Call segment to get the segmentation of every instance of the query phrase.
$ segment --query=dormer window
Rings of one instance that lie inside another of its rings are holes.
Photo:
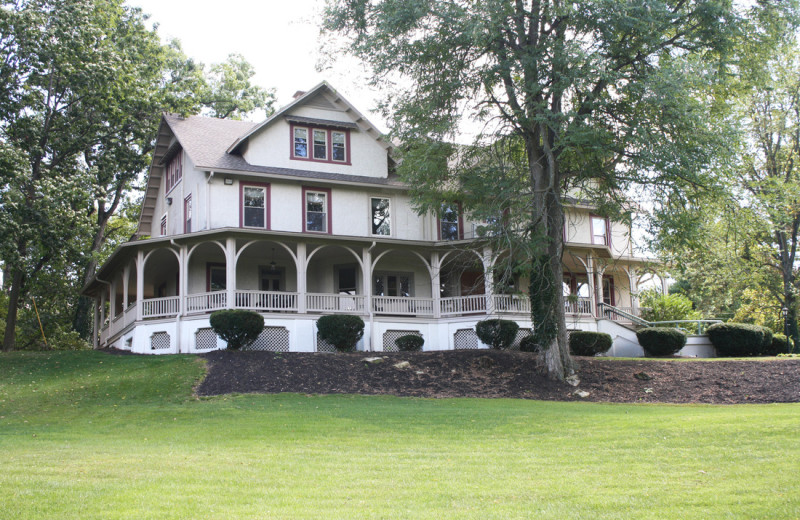
[[[291,159],[331,163],[350,164],[350,141],[349,130],[303,126],[292,124],[291,129],[292,140],[291,153]]]

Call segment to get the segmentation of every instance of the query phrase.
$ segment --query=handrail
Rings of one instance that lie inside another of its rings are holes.
[[[670,320],[666,321],[650,322],[618,308],[602,302],[597,305],[601,310],[602,316],[605,317],[605,312],[613,313],[617,315],[628,319],[634,323],[646,327],[653,327],[670,324],[695,324],[699,335],[703,335],[706,324],[722,323],[722,320],[714,319],[684,320]]]

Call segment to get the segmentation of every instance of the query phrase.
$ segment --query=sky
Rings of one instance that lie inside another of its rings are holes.
[[[323,63],[319,50],[326,43],[318,36],[325,0],[226,0],[222,1],[198,0],[126,0],[128,5],[142,8],[143,12],[151,15],[150,22],[158,24],[158,32],[164,41],[173,38],[179,39],[187,55],[207,65],[224,61],[230,53],[240,53],[255,67],[256,75],[252,82],[263,87],[276,89],[277,105],[282,106],[290,102],[294,93],[299,90],[307,91],[325,79],[383,131],[388,129],[379,115],[372,112],[381,94],[366,87],[366,71],[355,59],[347,57],[338,58],[335,63]],[[317,72],[318,64],[323,66],[323,72]]]

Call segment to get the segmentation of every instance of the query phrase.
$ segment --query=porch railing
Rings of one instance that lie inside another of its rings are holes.
[[[378,296],[373,296],[372,300],[373,304],[373,311],[378,314],[406,315],[419,316],[433,316],[433,308],[434,300],[429,298],[394,297]]]
[[[471,296],[452,297],[448,297],[440,299],[440,308],[441,316],[446,316],[479,313],[486,313],[487,295],[469,295]]]
[[[166,297],[142,300],[142,318],[153,318],[174,316],[178,314],[180,298],[179,296]]]
[[[235,304],[236,308],[258,311],[298,311],[298,293],[290,292],[268,291],[244,290],[237,290],[235,294]]]
[[[194,294],[186,296],[186,312],[191,313],[204,312],[225,309],[227,305],[227,291],[215,291],[204,293]]]
[[[311,312],[324,312],[363,313],[366,308],[364,295],[332,294],[314,293],[306,293],[306,302],[307,310]]]
[[[579,297],[577,300],[572,302],[568,301],[565,302],[565,312],[568,314],[572,314],[591,315],[591,299],[589,298]]]
[[[524,314],[529,315],[531,311],[530,304],[530,300],[527,296],[521,295],[511,295],[498,294],[493,295],[494,309],[496,313]]]
[[[610,316],[616,316],[617,321],[622,321],[619,317],[644,327],[671,326],[687,330],[691,334],[703,335],[707,326],[717,323],[721,323],[721,320],[713,319],[687,320],[678,320],[650,322],[622,309],[603,303],[599,303],[600,315],[609,319],[615,319]]]

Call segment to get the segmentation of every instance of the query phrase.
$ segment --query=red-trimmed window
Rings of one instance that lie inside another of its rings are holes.
[[[182,178],[182,153],[178,152],[169,162],[166,168],[166,186],[165,193],[169,193]]]
[[[331,214],[331,190],[326,188],[319,188],[303,187],[303,231],[308,232],[323,233],[330,234],[332,221]]]
[[[592,244],[611,246],[610,235],[610,229],[609,220],[606,218],[592,215],[591,217],[590,215],[592,239]]]
[[[336,163],[350,165],[350,131],[346,129],[336,129],[291,125],[291,130],[292,139],[290,157],[294,160],[304,160],[318,162]]]
[[[167,214],[164,214],[161,219],[160,224],[160,235],[162,236],[166,236],[167,234]]]
[[[225,290],[226,288],[227,277],[226,272],[226,265],[221,263],[206,263],[206,271],[207,292]]]
[[[461,203],[442,203],[439,215],[439,239],[447,241],[460,240],[464,238],[463,231],[463,221],[461,213]]]
[[[264,229],[270,229],[270,185],[262,183],[242,183],[240,185],[240,227]]]
[[[190,193],[184,200],[184,233],[191,233],[192,229],[192,196]]]

